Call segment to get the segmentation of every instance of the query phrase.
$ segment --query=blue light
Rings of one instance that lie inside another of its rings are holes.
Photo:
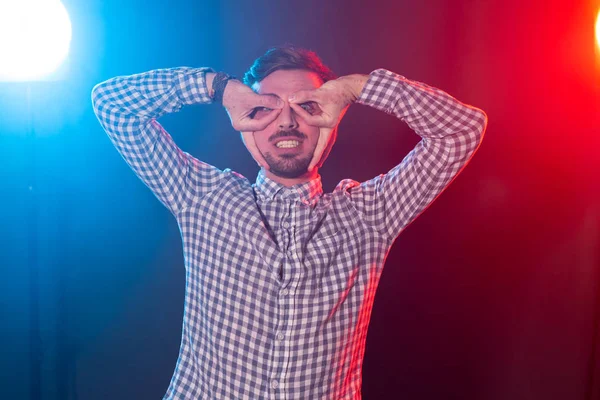
[[[71,38],[71,23],[66,9],[59,0],[0,0],[0,81],[27,81],[42,80],[54,72],[63,62],[68,54]]]

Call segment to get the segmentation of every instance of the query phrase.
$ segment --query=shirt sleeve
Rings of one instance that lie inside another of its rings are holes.
[[[483,111],[462,103],[440,90],[419,82],[409,80],[404,77],[383,69],[378,69],[371,74],[357,102],[389,113],[406,122],[422,139],[401,163],[388,172],[363,183],[348,181],[341,183],[351,200],[353,206],[361,215],[365,222],[392,240],[398,236],[402,230],[422,213],[452,181],[472,157],[481,142],[487,123],[487,116]]]
[[[178,111],[185,105],[211,102],[205,78],[206,72],[213,71],[207,68],[195,68],[181,67],[177,68],[155,70],[140,74],[113,78],[95,86],[92,92],[92,101],[95,114],[116,148],[136,174],[153,192],[157,197],[172,213],[176,214],[196,198],[200,197],[217,187],[225,172],[198,160],[179,149],[170,136],[156,120],[162,115]]]

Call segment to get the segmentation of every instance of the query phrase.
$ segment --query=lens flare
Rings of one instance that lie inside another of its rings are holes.
[[[71,38],[71,23],[67,12],[60,0],[0,0],[0,81],[24,81],[42,79],[56,70],[62,63],[68,54]]]
[[[596,43],[599,50],[600,50],[600,11],[599,9],[598,14],[596,20],[595,29]]]

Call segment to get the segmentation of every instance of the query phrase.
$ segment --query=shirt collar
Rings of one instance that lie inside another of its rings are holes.
[[[318,199],[323,192],[322,187],[321,178],[318,174],[315,178],[307,182],[288,187],[274,181],[267,177],[262,168],[258,175],[254,186],[258,196],[270,200],[274,200],[278,198],[296,200],[298,200],[306,204],[312,203],[314,200]]]

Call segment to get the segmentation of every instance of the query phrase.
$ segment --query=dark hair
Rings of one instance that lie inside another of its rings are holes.
[[[243,80],[245,84],[251,87],[254,83],[259,82],[275,71],[280,70],[305,70],[314,72],[322,79],[323,83],[337,78],[330,68],[326,66],[315,52],[305,49],[288,45],[269,49],[265,54],[255,60],[253,64],[245,74]]]

